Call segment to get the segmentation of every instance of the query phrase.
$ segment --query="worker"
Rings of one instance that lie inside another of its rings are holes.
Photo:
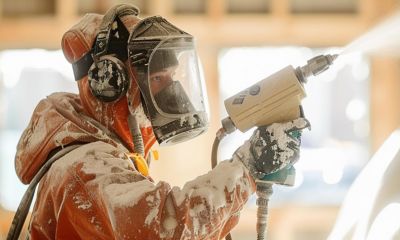
[[[167,239],[222,239],[238,223],[240,210],[255,190],[255,179],[296,163],[299,155],[300,138],[292,136],[291,132],[309,127],[308,121],[304,118],[257,128],[251,138],[238,148],[230,160],[222,162],[213,170],[186,183],[183,188],[173,187],[162,181],[155,183],[149,175],[148,167],[152,157],[151,149],[154,144],[169,145],[185,141],[201,134],[207,129],[208,123],[199,70],[192,36],[158,16],[139,19],[137,8],[129,5],[116,5],[103,16],[98,14],[87,14],[62,37],[62,48],[65,56],[72,64],[79,91],[79,95],[70,93],[55,93],[40,101],[18,144],[15,165],[17,174],[23,183],[28,184],[47,160],[62,152],[62,156],[56,160],[40,182],[29,228],[30,239],[136,239],[140,240]]]

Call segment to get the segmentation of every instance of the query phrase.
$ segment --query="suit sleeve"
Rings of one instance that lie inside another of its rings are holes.
[[[254,185],[242,163],[233,160],[222,162],[213,170],[185,184],[182,189],[175,187],[171,188],[168,183],[162,182],[155,184],[146,179],[129,183],[115,183],[105,186],[101,195],[107,204],[110,217],[117,238],[123,238],[130,235],[129,239],[221,239],[238,223],[240,211],[254,190]]]
[[[162,181],[157,183],[141,175],[130,163],[114,150],[102,145],[100,151],[89,150],[80,155],[75,153],[72,157],[85,160],[74,162],[69,168],[68,181],[62,180],[66,175],[60,174],[56,166],[46,178],[52,180],[47,182],[53,190],[47,191],[55,203],[56,222],[62,223],[70,229],[65,229],[66,233],[82,239],[92,239],[94,235],[102,239],[221,239],[238,223],[240,210],[254,191],[255,185],[247,170],[241,162],[235,159],[221,162],[217,167],[206,174],[186,183],[183,188],[172,187],[167,183]],[[60,183],[53,180],[63,176]]]

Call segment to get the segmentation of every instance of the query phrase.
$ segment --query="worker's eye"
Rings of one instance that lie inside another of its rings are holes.
[[[154,82],[160,82],[162,80],[162,76],[155,76],[151,78],[151,81]]]

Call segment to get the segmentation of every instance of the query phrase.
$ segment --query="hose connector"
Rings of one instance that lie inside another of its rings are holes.
[[[228,134],[232,133],[237,129],[231,118],[229,116],[225,118],[221,121],[222,125],[223,128],[226,134]]]
[[[256,181],[256,192],[258,199],[257,197],[256,203],[258,207],[257,210],[257,224],[256,228],[257,232],[257,240],[264,240],[266,236],[267,221],[268,213],[268,205],[271,194],[272,195],[273,191],[272,187],[272,183],[261,181]]]

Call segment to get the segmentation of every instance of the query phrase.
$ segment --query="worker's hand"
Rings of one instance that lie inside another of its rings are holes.
[[[266,175],[275,172],[293,164],[298,160],[299,156],[301,140],[301,131],[306,128],[310,128],[310,122],[304,118],[299,118],[295,120],[283,123],[275,123],[267,126],[259,127],[255,130],[248,142],[247,142],[235,152],[235,156],[239,158],[249,170],[254,179],[261,179]]]

